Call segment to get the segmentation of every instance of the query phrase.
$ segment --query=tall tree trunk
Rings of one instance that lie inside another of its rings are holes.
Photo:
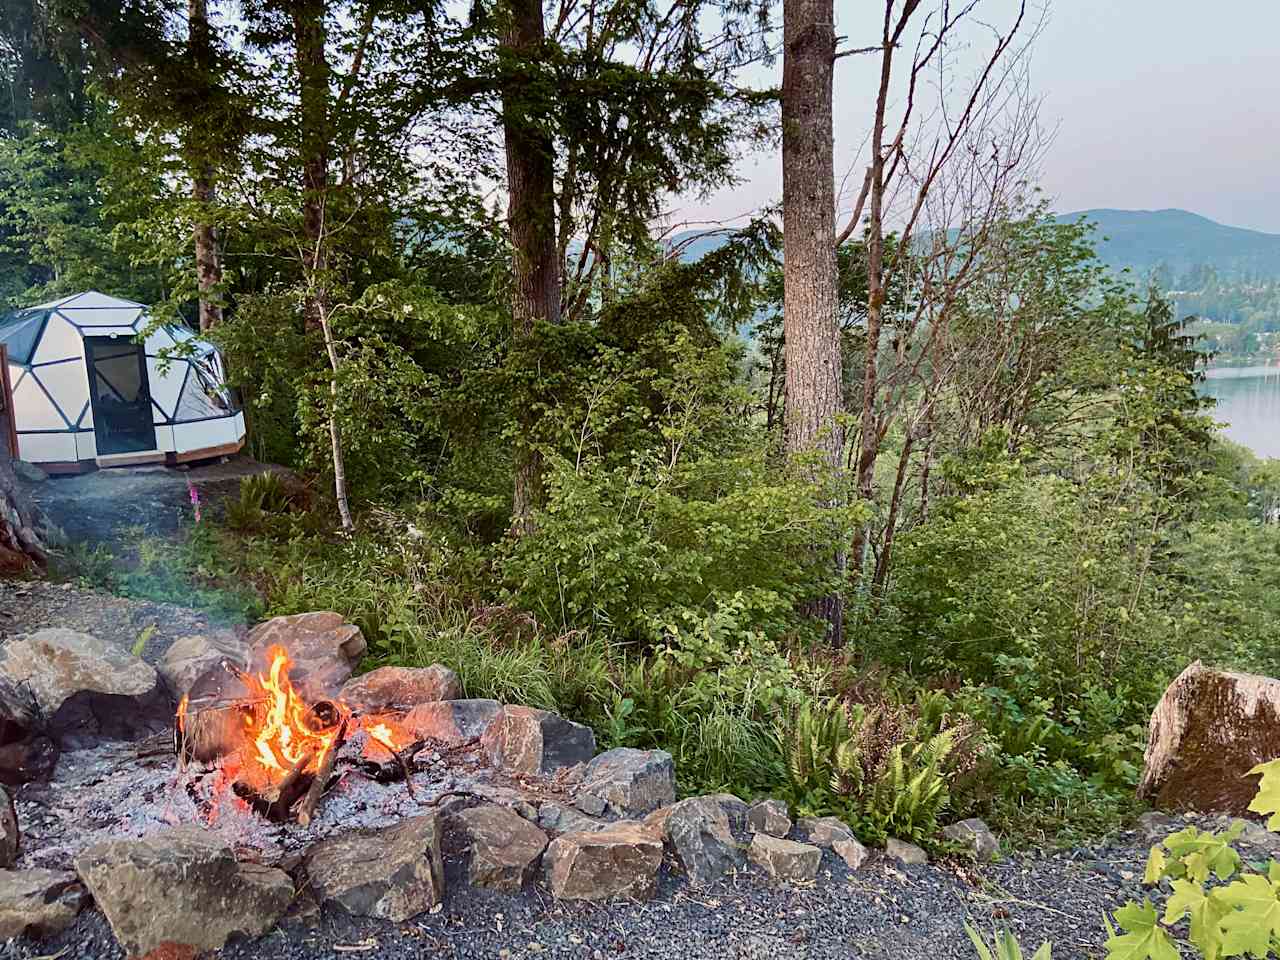
[[[514,346],[518,349],[531,343],[536,321],[559,323],[561,312],[561,273],[556,243],[555,218],[554,144],[537,117],[528,115],[528,101],[523,95],[524,78],[514,64],[539,58],[544,37],[542,0],[507,0],[511,23],[502,43],[504,53],[512,62],[503,92],[502,114],[509,198],[508,216],[513,258],[512,316]],[[524,440],[517,446],[513,510],[515,531],[522,534],[530,531],[533,512],[543,501],[543,468],[541,457],[528,441],[534,424],[528,409],[518,411]]]
[[[817,451],[834,476],[840,471],[843,437],[837,418],[841,408],[841,348],[837,318],[837,274],[835,244],[832,103],[832,77],[836,42],[832,0],[784,0],[782,122],[784,279],[785,419],[786,448],[792,454]],[[828,619],[830,639],[837,644],[842,640],[843,599],[837,594],[816,604],[813,612]],[[833,559],[842,568],[843,556]]]
[[[203,333],[215,327],[222,321],[222,307],[216,298],[222,274],[214,227],[204,216],[198,214],[193,227],[195,262],[199,295],[199,328]],[[213,172],[209,157],[212,145],[209,141],[210,132],[203,130],[200,118],[195,117],[188,133],[188,151],[193,198],[203,211],[214,198]],[[212,83],[213,57],[212,29],[208,19],[207,0],[188,0],[189,35],[188,44],[193,69],[199,83]]]
[[[329,121],[329,67],[326,56],[325,0],[298,0],[293,6],[294,38],[299,87],[301,165],[303,177],[302,188],[303,268],[307,281],[307,294],[304,303],[304,317],[308,329],[318,330],[327,311],[328,291],[328,242],[325,232],[330,138]]]

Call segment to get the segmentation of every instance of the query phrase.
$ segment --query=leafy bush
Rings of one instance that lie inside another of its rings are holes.
[[[1259,958],[1274,954],[1280,946],[1280,862],[1273,859],[1264,865],[1245,864],[1232,845],[1245,826],[1238,820],[1225,832],[1201,831],[1192,825],[1167,837],[1152,848],[1143,880],[1152,886],[1168,878],[1173,888],[1161,919],[1150,900],[1128,902],[1114,913],[1115,926],[1107,920],[1109,936],[1106,945],[1108,960],[1178,960],[1180,954],[1167,927],[1188,920],[1187,940],[1205,960],[1248,955]],[[1280,759],[1256,766],[1250,773],[1261,776],[1258,793],[1248,809],[1269,816],[1268,829],[1280,830]]]
[[[934,695],[909,708],[883,698],[873,704],[814,699],[804,701],[779,728],[780,745],[787,758],[791,796],[799,811],[813,815],[835,814],[847,820],[864,839],[880,843],[888,836],[927,842],[932,841],[951,802],[951,783],[977,761],[979,732],[963,718],[954,719],[945,710],[945,697]]]

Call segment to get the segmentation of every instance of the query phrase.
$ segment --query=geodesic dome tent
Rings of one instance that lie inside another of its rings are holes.
[[[51,472],[79,472],[101,466],[198,460],[236,452],[244,445],[245,421],[225,384],[222,359],[214,347],[188,330],[177,327],[155,327],[140,344],[134,338],[150,324],[145,305],[91,291],[23,309],[0,320],[0,343],[7,355],[7,377],[18,456]]]

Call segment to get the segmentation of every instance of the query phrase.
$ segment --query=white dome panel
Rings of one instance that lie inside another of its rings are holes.
[[[14,388],[13,392],[16,426],[19,431],[30,430],[67,430],[68,425],[40,385],[33,376],[28,375]]]
[[[160,373],[161,362],[149,356],[146,362],[151,397],[169,419],[173,418],[182,386],[190,368],[189,364],[184,360],[171,360],[167,365],[166,372]]]
[[[32,373],[44,387],[67,421],[74,425],[89,398],[88,382],[83,363],[64,363],[34,369]]]
[[[85,327],[81,333],[81,337],[102,337],[117,338],[124,342],[130,342],[137,334],[133,328],[128,326],[115,326],[113,327]]]
[[[31,363],[36,364],[55,362],[83,356],[83,343],[79,331],[55,312],[49,316],[31,359]]]
[[[95,291],[88,291],[62,301],[67,307],[86,308],[113,307],[124,307],[143,308],[142,304],[127,299],[114,297]]]
[[[146,353],[151,354],[158,354],[163,350],[171,350],[177,345],[173,337],[165,327],[157,327],[145,338]]]
[[[99,327],[104,326],[133,326],[143,312],[143,308],[136,306],[81,308],[77,306],[63,306],[57,311],[76,325]]]

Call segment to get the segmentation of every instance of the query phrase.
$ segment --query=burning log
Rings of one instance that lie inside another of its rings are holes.
[[[325,756],[310,786],[297,811],[297,822],[304,827],[309,825],[314,814],[315,809],[325,790],[339,751],[346,738],[349,718],[343,715],[331,747]]]

